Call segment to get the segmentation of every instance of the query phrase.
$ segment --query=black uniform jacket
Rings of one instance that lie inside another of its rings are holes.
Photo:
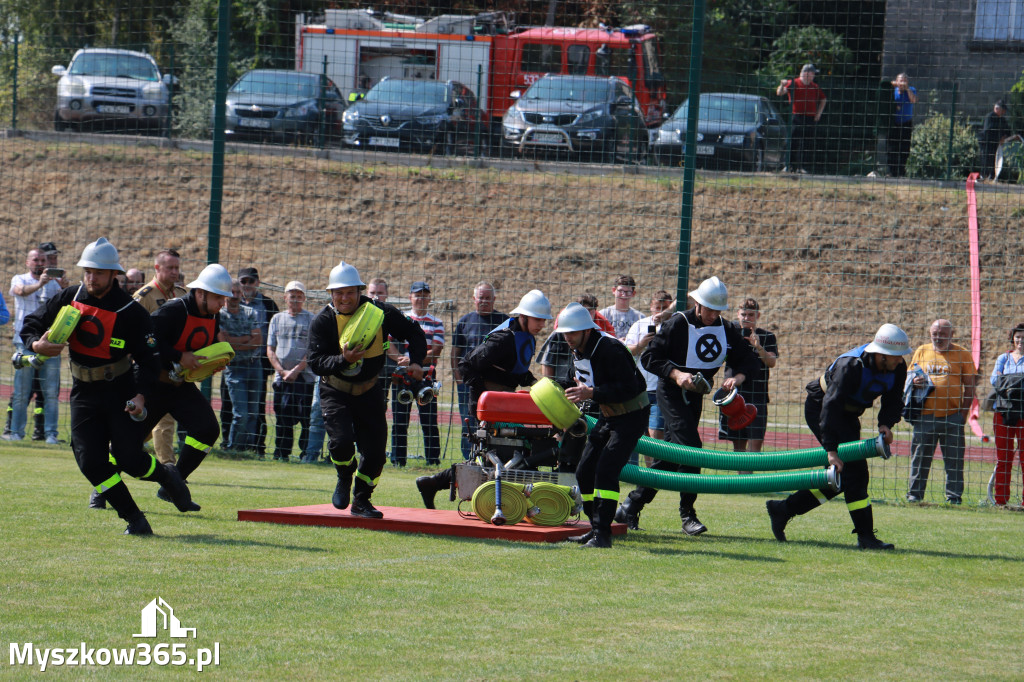
[[[581,349],[573,353],[578,378],[593,389],[593,402],[600,404],[620,403],[633,399],[641,393],[646,393],[646,381],[640,372],[632,355],[623,343],[612,336],[594,329]]]
[[[347,362],[342,354],[336,317],[337,313],[333,305],[328,305],[316,315],[310,327],[308,357],[309,368],[318,376],[333,376],[354,383],[365,382],[379,376],[386,358],[386,352],[374,357],[365,357],[359,371],[354,374],[343,374],[355,365]],[[406,317],[398,308],[386,303],[378,303],[365,296],[360,296],[359,305],[369,302],[385,311],[381,329],[385,339],[389,336],[407,343],[410,362],[422,366],[427,352],[426,338],[420,325]]]
[[[516,334],[523,338],[525,333],[519,324],[518,318],[512,318],[506,327],[488,334],[482,343],[467,354],[459,363],[459,370],[463,378],[463,382],[478,394],[485,391],[485,382],[492,382],[513,389],[518,386],[530,386],[536,382],[536,377],[527,369],[535,348],[525,344],[521,347],[517,347]],[[528,352],[530,357],[522,357]]]
[[[158,344],[161,363],[165,369],[171,369],[172,363],[179,362],[184,351],[195,351],[217,342],[219,330],[219,314],[205,316],[200,314],[195,296],[195,289],[185,297],[168,301],[152,313],[153,325]]]
[[[704,325],[697,316],[695,309],[690,309],[681,314],[674,315],[667,320],[649,344],[641,357],[641,363],[646,370],[660,377],[662,391],[676,387],[670,376],[673,369],[689,373],[701,372],[711,385],[720,367],[706,368],[688,368],[686,365],[689,342],[689,324],[698,329],[705,327],[723,326],[726,340],[726,355],[723,363],[733,370],[733,374],[742,373],[748,378],[752,377],[760,370],[760,362],[750,345],[741,335],[737,327],[733,325],[724,325],[721,318],[711,325]]]
[[[129,354],[136,363],[132,375],[138,393],[148,395],[157,381],[159,366],[157,346],[149,313],[120,288],[115,279],[110,290],[101,298],[90,297],[83,284],[67,287],[26,318],[21,333],[22,340],[28,348],[49,329],[62,307],[75,301],[82,312],[82,316],[68,342],[68,351],[71,361],[86,367],[99,367],[116,362]]]

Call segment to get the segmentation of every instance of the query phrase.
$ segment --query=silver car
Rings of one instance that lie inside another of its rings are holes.
[[[54,120],[54,129],[60,131],[90,123],[109,123],[132,128],[147,127],[164,133],[169,122],[169,87],[172,82],[171,75],[162,75],[154,59],[146,53],[119,49],[88,48],[77,50],[68,67],[61,65],[52,66],[51,73],[60,76]]]

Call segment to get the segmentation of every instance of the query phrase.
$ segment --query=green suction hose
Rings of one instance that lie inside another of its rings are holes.
[[[754,453],[729,453],[669,443],[644,436],[639,441],[635,451],[659,460],[702,468],[738,471],[775,471],[821,467],[828,466],[827,456],[824,449],[820,447],[785,451]],[[880,437],[841,444],[838,448],[839,457],[845,462],[861,460],[876,456],[888,459],[890,452]],[[595,425],[597,419],[587,416],[588,431]]]
[[[717,494],[743,494],[788,491],[810,489],[830,489],[837,492],[841,484],[840,476],[833,466],[823,470],[735,476],[731,475],[709,475],[668,472],[626,464],[619,475],[620,481],[647,487],[686,493]]]

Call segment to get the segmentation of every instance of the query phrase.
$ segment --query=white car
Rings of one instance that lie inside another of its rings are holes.
[[[146,53],[119,49],[88,48],[77,50],[69,66],[57,65],[52,67],[51,72],[60,77],[54,119],[55,130],[60,131],[90,123],[106,122],[135,129],[145,127],[164,133],[169,123],[170,86],[173,80],[170,75],[162,75],[154,59]]]

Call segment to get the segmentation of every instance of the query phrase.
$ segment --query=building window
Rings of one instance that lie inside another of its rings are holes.
[[[977,0],[974,33],[974,41],[1024,41],[1024,0]]]

